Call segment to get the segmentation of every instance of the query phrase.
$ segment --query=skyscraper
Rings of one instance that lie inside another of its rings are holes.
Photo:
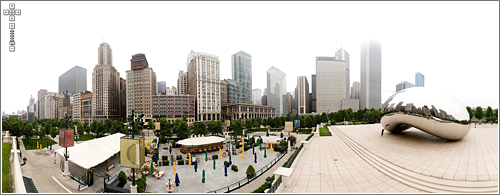
[[[359,99],[360,87],[360,82],[356,81],[354,82],[353,83],[353,84],[351,88],[351,94],[350,99]]]
[[[220,71],[220,62],[217,56],[209,54],[191,51],[188,56],[187,61],[188,85],[188,93],[195,96],[195,104],[196,109],[195,121],[204,121],[219,120],[221,112]]]
[[[165,93],[166,87],[167,89],[166,84],[166,82],[164,81],[160,81],[158,82],[157,83],[157,94],[160,94],[160,92]]]
[[[187,95],[188,93],[188,76],[187,72],[183,72],[183,70],[180,70],[178,76],[177,86],[178,94],[181,95]]]
[[[287,106],[287,110],[286,114],[289,115],[293,114],[292,113],[292,104],[293,106],[292,102],[293,98],[291,93],[290,92],[286,92],[286,98]]]
[[[139,53],[132,56],[131,63],[131,70],[126,71],[127,76],[126,79],[126,88],[128,100],[127,103],[127,115],[132,114],[133,109],[135,115],[144,114],[144,120],[153,119],[152,116],[151,103],[152,105],[152,96],[156,94],[157,91],[156,86],[157,82],[156,79],[156,75],[152,68],[150,68],[146,58],[145,54]]]
[[[109,44],[105,43],[100,43],[98,50],[98,64],[94,67],[92,75],[92,107],[91,105],[92,112],[91,116],[94,117],[92,121],[103,122],[107,119],[114,120],[120,120],[120,107],[120,74],[112,64],[112,51]]]
[[[79,66],[76,66],[67,71],[59,77],[59,94],[68,92],[71,95],[79,92],[87,90],[87,74],[86,69]]]
[[[221,102],[221,107],[224,107],[228,105],[228,89],[227,91],[228,84],[225,80],[221,80],[220,82],[220,86]]]
[[[119,111],[120,119],[122,122],[126,122],[127,106],[127,100],[126,85],[126,80],[121,77],[120,78],[120,98]]]
[[[253,89],[252,94],[253,104],[260,105],[261,105],[262,90],[260,89]]]
[[[267,70],[267,105],[276,108],[276,116],[285,116],[287,107],[286,106],[286,74],[280,70],[273,66]]]
[[[311,113],[316,112],[317,102],[316,96],[317,98],[316,89],[316,75],[311,75],[311,80],[312,92],[311,105],[312,105],[310,109],[310,111]]]
[[[316,57],[316,82],[317,88],[316,92],[317,96],[317,106],[316,111],[317,113],[330,112],[335,112],[342,109],[342,99],[346,97],[346,74],[345,72],[346,62],[344,61],[337,60],[333,57]]]
[[[342,48],[338,49],[335,55],[336,56],[336,60],[343,61],[347,62],[346,63],[345,71],[346,77],[346,96],[345,98],[349,99],[350,97],[350,65],[349,54],[341,47]]]
[[[225,81],[227,84],[227,98],[228,104],[243,103],[247,103],[243,100],[245,99],[244,88],[243,83],[240,82],[232,79],[225,79]]]
[[[310,112],[309,103],[309,84],[307,80],[306,76],[298,76],[297,79],[297,89],[298,93],[296,97],[298,106],[297,104],[298,110],[297,111],[299,115],[308,113]]]
[[[379,42],[372,40],[368,40],[362,42],[361,49],[361,80],[360,103],[360,110],[365,108],[369,109],[374,108],[376,109],[381,108],[382,101],[381,103],[381,46]]]
[[[419,72],[418,72],[416,73],[415,74],[415,86],[418,87],[424,87],[424,75]]]
[[[239,51],[238,53],[234,54],[231,56],[232,70],[232,74],[233,80],[240,82],[241,82],[243,88],[242,90],[242,94],[243,96],[240,101],[235,103],[246,103],[250,104],[252,101],[252,60],[251,55],[243,51]]]

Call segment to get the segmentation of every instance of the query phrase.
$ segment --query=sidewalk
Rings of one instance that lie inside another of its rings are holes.
[[[283,157],[271,168],[261,175],[256,179],[245,185],[231,192],[232,193],[251,193],[265,183],[267,181],[265,180],[268,176],[272,177],[273,173],[286,162],[295,151],[296,150],[291,150],[293,151],[289,152]],[[297,138],[296,144],[300,144],[300,141],[302,141],[306,139],[308,135],[303,134],[305,135],[295,135]],[[297,159],[296,158],[295,163],[299,160]]]

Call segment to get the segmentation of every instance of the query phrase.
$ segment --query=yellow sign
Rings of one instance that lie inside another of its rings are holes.
[[[120,163],[122,167],[137,168],[141,168],[145,161],[145,155],[144,138],[145,137],[136,135],[134,139],[131,138],[131,136],[124,136],[120,138]]]
[[[285,131],[288,132],[292,132],[293,130],[293,122],[292,121],[289,121],[285,122]]]
[[[228,127],[230,126],[230,120],[226,120],[225,123],[227,128]]]
[[[160,126],[160,122],[156,122],[154,123],[155,127],[155,130],[160,130],[161,124]]]

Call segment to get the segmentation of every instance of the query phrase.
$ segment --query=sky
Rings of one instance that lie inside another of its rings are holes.
[[[207,53],[219,56],[221,80],[231,78],[231,55],[241,50],[252,55],[253,88],[266,89],[266,72],[272,65],[286,73],[286,90],[293,93],[298,76],[306,76],[311,85],[311,75],[316,74],[315,56],[334,56],[337,48],[343,47],[350,55],[350,82],[360,81],[360,53],[362,40],[373,39],[380,41],[382,50],[382,103],[395,92],[396,85],[402,81],[415,82],[415,72],[421,72],[425,77],[425,87],[437,88],[457,98],[465,106],[499,107],[499,2],[300,2],[247,2],[139,2],[135,1],[115,2],[15,2],[16,9],[21,9],[22,15],[15,18],[15,52],[9,52],[9,17],[1,15],[1,111],[8,113],[27,108],[31,96],[37,98],[37,92],[41,89],[46,89],[50,92],[58,92],[58,77],[76,65],[87,69],[87,90],[92,91],[92,72],[97,62],[98,45],[104,41],[110,45],[113,51],[113,64],[125,79],[125,71],[130,70],[130,58],[137,53],[144,53],[151,67],[156,73],[158,81],[166,81],[168,87],[176,86],[179,70],[186,70],[186,61],[190,51]],[[9,1],[1,1],[1,9],[8,9]]]

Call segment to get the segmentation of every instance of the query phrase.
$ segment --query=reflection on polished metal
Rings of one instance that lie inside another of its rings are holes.
[[[412,127],[414,127],[433,135],[450,140],[459,140],[466,136],[470,129],[470,121],[468,113],[464,106],[458,100],[451,96],[440,91],[434,90],[424,87],[415,87],[402,90],[388,98],[385,102],[381,110],[383,115],[381,119],[381,125],[387,130],[393,133],[398,133]]]

